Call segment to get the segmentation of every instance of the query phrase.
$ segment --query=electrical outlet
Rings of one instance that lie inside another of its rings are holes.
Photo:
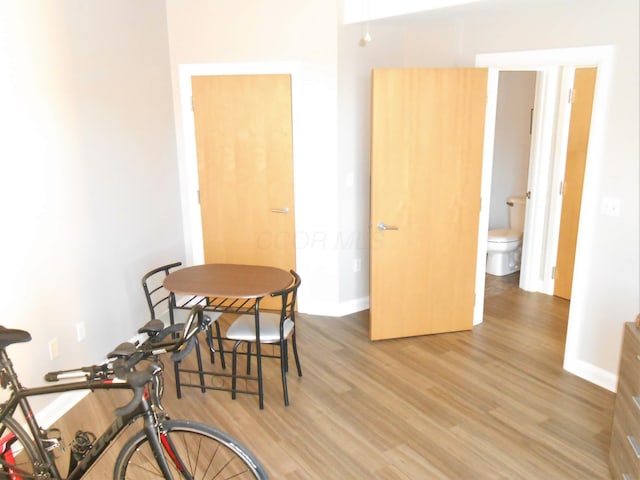
[[[353,187],[354,185],[354,173],[352,172],[348,172],[345,178],[345,183],[346,187]]]
[[[54,338],[49,341],[48,345],[49,349],[50,359],[52,360],[58,357],[59,355],[58,341],[57,338]]]
[[[354,273],[357,272],[359,272],[361,269],[361,260],[360,258],[356,258],[355,260],[354,258],[353,269]]]
[[[85,323],[83,322],[78,322],[76,325],[77,340],[78,342],[83,341],[86,335],[85,327]]]

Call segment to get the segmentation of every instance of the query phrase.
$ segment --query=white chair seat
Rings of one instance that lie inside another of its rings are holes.
[[[246,314],[239,317],[235,320],[229,328],[226,334],[226,338],[232,339],[238,341],[246,341],[255,342],[256,338],[255,327],[255,316]],[[280,315],[267,312],[259,313],[260,319],[260,337],[261,343],[276,343],[280,341]],[[286,319],[283,325],[283,333],[285,340],[289,336],[293,328],[293,323],[290,319]]]

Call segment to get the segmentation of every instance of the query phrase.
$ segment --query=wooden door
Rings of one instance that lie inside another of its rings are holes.
[[[291,75],[221,75],[217,76],[196,76],[192,78],[192,85],[198,167],[199,191],[203,233],[205,262],[265,265],[289,269],[295,268],[295,246],[291,98]]]
[[[370,339],[375,340],[472,329],[473,319],[484,129],[487,91],[487,69],[381,69],[373,71],[372,84],[371,220]]]
[[[580,68],[575,71],[566,162],[565,173],[563,184],[563,193],[554,286],[554,295],[569,300],[571,295],[577,237],[587,152],[597,68]]]

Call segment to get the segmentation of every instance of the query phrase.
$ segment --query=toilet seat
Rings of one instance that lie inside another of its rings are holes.
[[[512,229],[505,228],[501,229],[490,230],[488,233],[488,241],[495,243],[503,243],[520,241],[522,238],[522,233]]]

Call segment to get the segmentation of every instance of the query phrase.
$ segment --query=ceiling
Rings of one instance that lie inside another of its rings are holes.
[[[414,13],[389,17],[370,21],[369,23],[383,25],[391,25],[421,23],[433,21],[450,20],[475,17],[483,17],[495,15],[502,15],[506,13],[519,13],[532,9],[538,9],[554,5],[575,3],[575,0],[479,0],[474,2],[460,5],[435,9]]]

